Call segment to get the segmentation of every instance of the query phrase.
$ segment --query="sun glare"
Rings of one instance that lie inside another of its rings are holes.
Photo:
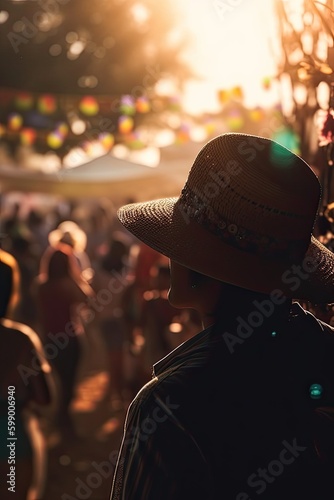
[[[184,104],[187,111],[194,114],[206,111],[215,111],[219,110],[218,89],[227,89],[237,85],[243,88],[246,106],[269,106],[278,98],[275,89],[264,91],[262,84],[264,78],[275,75],[276,68],[273,43],[273,35],[276,29],[274,13],[274,0],[242,0],[238,1],[224,0],[183,0],[179,3],[184,12],[184,23],[187,30],[191,33],[192,41],[185,55],[186,59],[198,75],[199,79],[190,81],[185,87]]]

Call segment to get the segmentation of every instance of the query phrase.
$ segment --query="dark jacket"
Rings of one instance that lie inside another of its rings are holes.
[[[224,332],[215,326],[205,330],[183,344],[155,365],[153,379],[140,391],[129,408],[121,451],[118,460],[111,499],[116,500],[254,500],[295,500],[301,498],[324,500],[334,499],[334,425],[331,414],[334,403],[334,329],[316,319],[297,304],[293,304],[288,321],[274,332],[260,328],[237,345],[233,352],[227,347]]]

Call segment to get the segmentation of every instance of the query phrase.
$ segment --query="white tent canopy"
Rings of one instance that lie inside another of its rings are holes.
[[[141,165],[117,158],[111,155],[105,155],[80,166],[61,170],[56,173],[46,173],[34,171],[17,167],[0,166],[0,188],[3,193],[13,191],[46,193],[68,197],[82,197],[117,196],[123,197],[132,196],[139,200],[154,196],[158,193],[164,196],[173,195],[178,192],[178,187],[168,175],[168,170],[160,166],[153,168]]]
[[[190,143],[186,145],[169,147],[161,149],[161,161],[157,167],[149,167],[115,157],[108,154],[76,167],[63,169],[55,173],[44,173],[23,168],[19,166],[15,167],[0,164],[0,193],[18,192],[51,194],[69,198],[96,197],[104,196],[123,199],[128,197],[132,197],[139,201],[170,196],[178,196],[185,181],[193,160],[200,148],[199,144]]]

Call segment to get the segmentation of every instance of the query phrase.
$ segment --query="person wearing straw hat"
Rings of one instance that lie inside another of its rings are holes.
[[[59,224],[57,228],[50,232],[48,236],[49,245],[53,248],[56,248],[60,243],[65,244],[71,247],[77,259],[81,269],[82,278],[88,282],[92,280],[94,272],[91,266],[90,259],[85,251],[87,243],[87,235],[74,221],[68,220]]]
[[[204,330],[178,347],[154,365],[152,380],[142,388],[129,407],[123,439],[116,466],[111,494],[111,500],[218,499],[248,500],[256,498],[275,500],[303,498],[322,499],[333,498],[334,466],[334,330],[301,308],[296,299],[327,303],[334,301],[334,255],[312,236],[320,198],[320,183],[305,161],[284,147],[269,139],[243,134],[227,133],[210,140],[198,153],[179,197],[126,205],[117,212],[120,222],[135,236],[170,259],[171,281],[169,300],[175,307],[196,309],[201,315]]]

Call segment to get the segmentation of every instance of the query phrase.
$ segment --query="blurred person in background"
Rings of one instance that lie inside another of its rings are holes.
[[[100,199],[97,203],[90,211],[85,221],[86,222],[87,246],[86,251],[92,263],[92,267],[95,268],[95,263],[99,260],[101,253],[105,253],[109,242],[110,236],[114,231],[113,225],[115,209],[110,199]]]
[[[143,313],[146,301],[144,297],[149,296],[155,286],[152,280],[151,270],[161,261],[166,262],[166,258],[160,253],[154,250],[132,237],[132,243],[130,247],[129,257],[130,273],[129,279],[130,283],[124,294],[123,305],[124,317],[126,328],[125,368],[127,384],[133,398],[139,389],[147,380],[147,362],[145,362],[145,340],[143,330]],[[129,241],[129,233],[126,232],[125,236]]]
[[[21,232],[22,224],[22,220],[20,212],[20,203],[14,203],[13,207],[11,207],[10,213],[2,215],[1,225],[4,236],[7,236],[9,238],[4,238],[3,244],[3,248],[8,251],[11,251],[11,239]]]
[[[48,245],[49,222],[48,221],[48,211],[40,210],[33,208],[31,208],[25,219],[25,224],[33,238],[33,252],[40,257],[43,252],[44,252]]]
[[[107,252],[101,256],[96,268],[92,286],[101,303],[99,304],[95,322],[101,334],[107,349],[108,364],[109,370],[109,384],[106,394],[106,398],[110,401],[112,410],[118,410],[123,408],[127,399],[125,382],[124,365],[124,352],[126,340],[126,327],[123,307],[125,294],[130,282],[129,279],[129,247],[127,243],[119,232],[115,232],[111,236],[108,246]]]
[[[35,252],[34,239],[30,233],[26,234],[19,234],[12,238],[11,251],[19,266],[21,287],[20,288],[20,300],[15,312],[15,319],[20,322],[24,323],[36,330],[37,324],[37,317],[36,304],[33,295],[33,284],[38,272],[40,256]]]
[[[174,349],[187,340],[188,340],[201,331],[202,325],[200,314],[194,309],[189,308],[185,308],[180,310],[178,315],[174,318],[175,322],[170,324],[167,332],[170,346],[170,350]]]
[[[42,498],[46,474],[46,445],[41,431],[38,424],[39,407],[51,404],[54,394],[51,368],[45,357],[39,337],[30,327],[12,320],[16,306],[19,300],[19,271],[16,260],[5,251],[0,250],[0,407],[1,442],[0,455],[0,499],[15,498],[22,500],[38,500]],[[14,480],[11,484],[10,467],[15,469]],[[11,456],[8,445],[14,442],[14,448]],[[6,439],[12,437],[13,441]],[[14,485],[13,489],[8,489]]]
[[[60,395],[56,423],[64,439],[76,439],[77,435],[74,428],[70,412],[70,406],[75,394],[76,377],[81,354],[81,342],[79,337],[84,335],[84,315],[89,310],[88,299],[94,295],[92,288],[83,278],[78,262],[70,245],[63,243],[59,243],[53,247],[49,247],[42,256],[40,266],[40,273],[36,282],[36,297],[42,341],[45,347],[46,353],[50,358],[50,362],[55,369],[59,385]]]
[[[151,378],[153,365],[180,344],[193,335],[193,326],[197,334],[200,330],[200,321],[197,317],[198,325],[197,329],[194,323],[196,311],[186,313],[186,309],[181,311],[171,305],[168,299],[168,294],[170,286],[170,271],[168,263],[168,259],[161,255],[159,262],[153,265],[150,271],[151,282],[150,289],[143,293],[143,306],[138,329],[143,337],[142,343],[143,345],[141,356],[144,370],[148,381]]]
[[[328,249],[333,252],[334,248],[334,244],[333,221],[334,223],[333,214],[334,204],[332,203],[326,207],[323,214],[319,215],[316,221],[313,233],[316,238]],[[334,326],[334,304],[318,303],[313,303],[309,301],[300,302],[302,306],[313,314],[319,319],[327,323],[332,326]]]
[[[87,245],[87,235],[73,220],[68,220],[60,223],[57,228],[49,233],[48,238],[49,245],[54,248],[57,248],[58,244],[61,243],[69,246],[73,250],[73,254],[77,259],[83,280],[89,282],[92,280],[94,272],[91,265],[90,260],[85,250]]]
[[[333,251],[333,243],[334,239],[333,226],[333,221],[330,221],[325,214],[319,216],[316,222],[314,229],[314,236],[325,246],[330,250]]]

